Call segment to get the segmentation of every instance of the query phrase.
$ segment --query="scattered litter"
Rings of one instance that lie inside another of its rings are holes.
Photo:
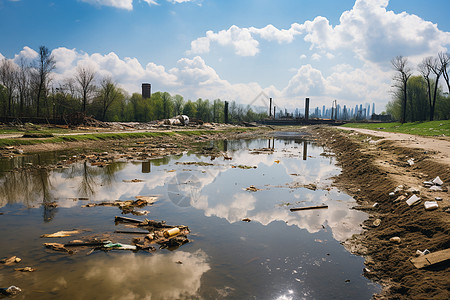
[[[421,198],[414,194],[415,195],[413,195],[405,202],[409,205],[407,206],[411,206],[417,204],[421,199]]]
[[[37,270],[31,267],[25,267],[23,268],[15,268],[15,271],[26,272],[33,272]]]
[[[373,222],[373,226],[377,227],[381,225],[381,219],[377,219]]]
[[[437,185],[441,186],[443,183],[443,182],[438,175],[432,182]]]
[[[423,250],[425,251],[417,250],[416,252],[416,256],[421,256],[429,254],[431,252],[427,249]]]
[[[230,166],[233,168],[248,169],[256,169],[257,167],[258,166],[254,166],[240,165],[235,166],[237,165],[235,165]]]
[[[253,185],[251,185],[251,186],[244,189],[244,190],[254,192],[261,190],[257,188]]]
[[[447,249],[435,252],[434,252],[410,259],[410,260],[416,268],[420,269],[426,267],[440,263],[446,262],[446,261],[450,260],[450,249]]]
[[[204,162],[176,162],[177,165],[188,165],[205,166],[212,166],[215,164]]]
[[[413,166],[414,164],[414,159],[412,158],[410,159],[408,159],[407,162],[410,166]]]
[[[408,193],[419,194],[420,192],[420,190],[419,189],[415,187],[412,187],[407,190],[405,191]]]
[[[102,249],[106,249],[123,250],[137,250],[137,247],[134,245],[130,245],[118,243],[109,243],[102,246]]]
[[[437,201],[441,201],[444,200],[440,197],[435,197],[435,200]]]
[[[251,222],[251,219],[247,218],[243,218],[242,221],[247,222]]]
[[[5,289],[0,289],[0,293],[3,295],[8,296],[13,296],[18,294],[22,291],[19,287],[13,286],[11,286]]]
[[[434,185],[436,186],[431,186],[429,189],[429,190],[434,192],[441,191],[442,191],[442,188],[439,186],[438,186]]]
[[[0,262],[1,263],[5,265],[11,265],[17,263],[19,263],[22,259],[16,256],[12,256],[12,257],[1,259]]]
[[[388,240],[390,240],[390,242],[397,243],[397,244],[401,243],[401,238],[396,236],[397,237],[392,237]]]
[[[406,198],[406,196],[404,195],[402,195],[400,196],[393,201],[394,203],[405,200]]]
[[[278,164],[280,163],[280,160],[275,160],[274,162]]]
[[[433,210],[438,208],[438,203],[435,201],[426,201],[424,202],[425,210]]]
[[[396,193],[400,192],[404,190],[404,186],[402,185],[397,186],[394,190],[394,193]]]
[[[123,182],[130,183],[135,183],[144,182],[144,180],[138,179],[134,179],[130,180],[123,180]]]
[[[423,184],[425,187],[430,187],[434,185],[434,182],[430,181],[424,181]]]
[[[56,243],[44,243],[43,245],[46,247],[55,251],[64,252],[71,254],[75,253],[73,251],[66,248],[64,244]]]
[[[71,231],[59,231],[55,233],[49,234],[45,234],[41,235],[41,238],[59,238],[71,236],[75,234],[78,234],[82,232],[78,230],[73,230]]]
[[[86,241],[78,240],[72,241],[63,245],[65,247],[74,247],[93,246],[103,246],[104,244],[108,244],[112,242],[108,240],[107,241],[103,241],[95,239],[92,240]]]
[[[174,228],[172,228],[164,231],[164,237],[166,237],[166,238],[174,236],[180,233],[180,229],[176,227]]]
[[[389,195],[390,197],[394,197],[395,195],[395,193],[394,192],[390,192]]]
[[[295,208],[291,208],[290,211],[294,211],[307,210],[320,209],[324,209],[328,208],[328,205],[321,205],[319,206],[303,207]]]
[[[379,202],[378,204],[377,202],[372,205],[373,208],[377,208],[379,206]]]

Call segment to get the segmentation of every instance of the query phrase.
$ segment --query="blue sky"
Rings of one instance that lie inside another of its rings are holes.
[[[353,107],[357,104],[375,102],[379,113],[390,99],[392,73],[389,60],[398,55],[408,56],[413,67],[425,57],[447,50],[450,44],[450,22],[448,16],[450,0],[416,0],[270,0],[87,0],[0,0],[0,26],[2,30],[0,57],[16,60],[20,57],[33,58],[41,44],[52,50],[57,62],[53,83],[57,84],[72,76],[77,65],[89,65],[97,71],[98,77],[109,76],[130,93],[139,91],[141,82],[152,82],[153,91],[159,90],[181,95],[193,100],[199,98],[233,100],[246,104],[250,104],[261,91],[274,98],[278,106],[288,108],[303,107],[303,98],[310,97],[312,107],[330,104],[336,98],[340,104]]]

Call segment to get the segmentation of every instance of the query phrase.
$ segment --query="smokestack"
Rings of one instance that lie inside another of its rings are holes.
[[[309,100],[311,99],[307,98],[305,100],[305,120],[309,120]]]
[[[151,98],[151,84],[149,83],[142,83],[142,97],[145,99]]]
[[[224,111],[225,123],[226,124],[228,124],[228,105],[229,105],[228,101],[225,101]]]
[[[270,98],[269,101],[270,101],[269,110],[269,117],[273,116],[272,115],[272,98]]]

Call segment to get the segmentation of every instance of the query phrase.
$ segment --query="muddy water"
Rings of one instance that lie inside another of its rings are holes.
[[[354,205],[354,199],[332,187],[329,178],[339,173],[332,156],[327,155],[322,148],[294,136],[284,135],[274,139],[226,141],[217,142],[214,146],[220,148],[231,160],[186,153],[182,155],[148,162],[118,162],[101,168],[82,161],[61,169],[47,170],[7,171],[11,168],[33,163],[50,161],[60,155],[56,153],[0,162],[3,171],[0,175],[0,201],[1,257],[18,256],[23,260],[15,266],[0,266],[0,288],[15,285],[24,290],[16,299],[368,299],[381,289],[362,276],[363,259],[347,252],[340,243],[361,229],[359,225],[366,217],[364,213],[349,209]],[[45,242],[65,242],[94,236],[130,244],[132,236],[113,232],[127,227],[114,224],[114,216],[121,214],[117,207],[81,207],[87,203],[133,199],[137,195],[159,195],[159,200],[153,205],[143,209],[150,211],[147,216],[128,216],[139,219],[165,220],[170,225],[188,225],[191,231],[190,242],[174,250],[158,249],[154,252],[94,251],[80,250],[71,255],[52,251],[41,246]],[[79,235],[58,239],[40,238],[41,234],[74,229],[86,230]],[[290,212],[290,208],[328,204],[328,209]],[[32,273],[17,272],[13,268],[32,266],[38,270]],[[45,207],[41,203],[56,201],[59,207]],[[244,190],[253,185],[259,190],[253,191]],[[198,165],[193,162],[205,162],[209,164]],[[128,182],[139,178],[142,182]]]

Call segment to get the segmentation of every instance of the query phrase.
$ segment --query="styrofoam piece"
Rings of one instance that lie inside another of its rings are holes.
[[[430,181],[424,181],[423,184],[425,186],[433,186],[434,184],[434,182]]]
[[[438,205],[436,201],[425,201],[424,204],[426,210],[433,210],[438,208]]]
[[[421,199],[421,198],[414,194],[415,195],[412,195],[407,201],[406,199],[406,203],[409,205],[407,206],[411,206],[418,203]]]
[[[414,159],[408,159],[407,161],[410,166],[413,166],[414,164]]]
[[[432,186],[428,189],[431,191],[442,191],[442,188],[439,186]]]
[[[432,182],[437,185],[442,185],[443,183],[443,182],[438,175]]]

